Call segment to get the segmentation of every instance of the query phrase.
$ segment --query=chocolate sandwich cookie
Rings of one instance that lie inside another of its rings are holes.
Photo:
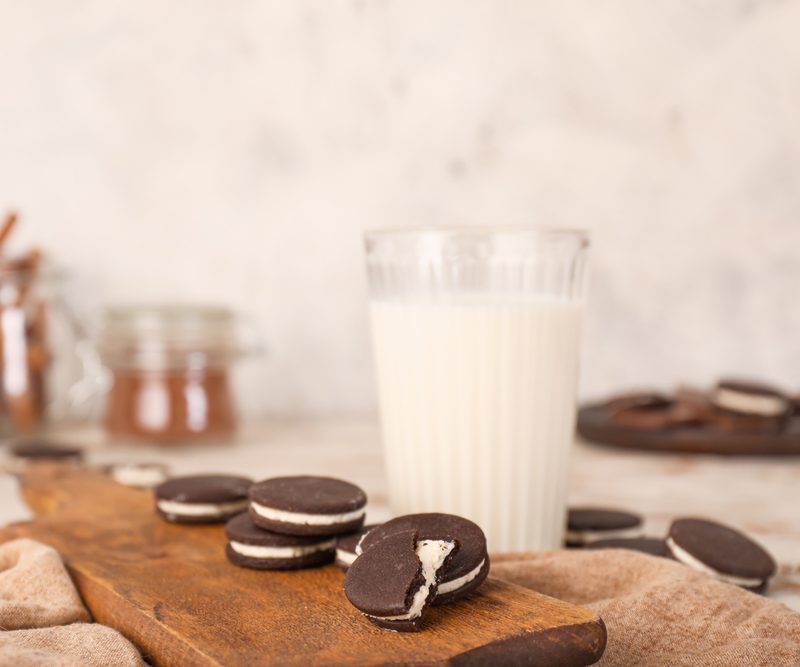
[[[733,380],[723,380],[718,383],[711,396],[711,401],[716,409],[713,425],[720,430],[731,432],[777,432],[782,428],[793,407],[789,398],[777,389],[758,383]]]
[[[633,394],[612,400],[607,403],[611,418],[617,425],[640,429],[660,429],[699,424],[709,418],[710,404],[700,396],[682,390],[674,399],[660,394]]]
[[[669,553],[664,539],[658,538],[643,537],[639,538],[629,538],[601,539],[587,544],[585,548],[594,549],[625,549],[637,551],[651,555],[662,557],[668,557]]]
[[[356,547],[364,535],[377,525],[374,524],[364,526],[358,531],[340,536],[336,539],[336,557],[335,562],[337,566],[346,571],[357,556],[356,551]]]
[[[763,592],[766,588],[769,580],[776,572],[776,563],[770,554],[758,544],[742,533],[734,529],[712,521],[694,518],[677,519],[671,525],[666,543],[672,557],[676,560],[698,571],[704,572],[722,581],[740,586],[756,592]]]
[[[255,525],[247,512],[243,512],[228,521],[224,527],[228,541],[226,548],[226,555],[231,562],[238,566],[255,569],[297,569],[324,565],[333,561],[335,553],[335,538],[328,536],[319,537],[309,536],[285,535],[264,530]]]
[[[295,476],[268,479],[254,484],[250,490],[250,516],[256,525],[275,532],[297,535],[334,535],[356,531],[363,525],[367,497],[359,487],[339,479],[311,476]]]
[[[460,547],[442,571],[434,604],[445,604],[465,597],[479,587],[488,574],[490,567],[485,534],[475,523],[459,516],[439,513],[423,513],[398,517],[376,527],[365,535],[356,547],[356,553],[361,555],[385,538],[396,533],[411,530],[417,531],[420,540],[434,540],[457,541]]]
[[[249,478],[226,475],[193,475],[195,476],[174,477],[158,485],[154,490],[157,512],[168,521],[182,523],[212,523],[223,522],[245,510],[248,504],[248,491],[253,482]]]
[[[679,387],[675,394],[674,404],[671,410],[671,420],[674,425],[701,425],[713,419],[715,411],[707,392],[689,387]]]
[[[346,574],[344,588],[348,600],[371,621],[381,627],[396,631],[415,631],[420,629],[425,610],[435,596],[441,572],[445,571],[449,560],[458,552],[458,543],[452,540],[421,539],[416,530],[405,530],[392,533],[373,544],[353,562]]]
[[[608,401],[606,405],[614,422],[619,425],[637,428],[657,429],[667,427],[671,425],[674,404],[673,400],[663,394],[647,392],[625,394]]]
[[[153,488],[166,480],[168,476],[168,468],[166,465],[157,463],[128,463],[126,464],[114,464],[109,469],[109,473],[116,482],[123,485],[139,488]]]
[[[641,516],[627,512],[604,508],[571,508],[568,513],[567,531],[565,540],[568,547],[580,547],[599,539],[626,538],[638,538],[644,536]]]
[[[650,408],[661,408],[670,405],[672,401],[669,397],[661,393],[644,391],[645,392],[634,392],[614,397],[606,402],[606,406],[612,414],[629,409]]]
[[[83,458],[83,452],[81,448],[44,440],[37,440],[24,440],[18,441],[11,445],[10,450],[12,456],[20,460],[33,461],[41,461],[80,462]]]

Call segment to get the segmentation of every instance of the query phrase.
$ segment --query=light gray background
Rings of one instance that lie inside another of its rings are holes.
[[[262,1],[0,0],[0,207],[17,206],[25,216],[16,247],[38,240],[75,275],[71,291],[85,313],[105,302],[177,299],[226,302],[258,319],[271,353],[241,368],[239,393],[250,412],[357,413],[374,409],[360,241],[363,228],[403,224],[532,223],[589,227],[594,237],[592,281],[581,386],[584,397],[641,384],[705,383],[726,372],[763,377],[800,387],[800,6],[799,0],[632,0],[536,2],[440,0]]]

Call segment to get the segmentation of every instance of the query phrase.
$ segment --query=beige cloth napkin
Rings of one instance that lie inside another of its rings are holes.
[[[634,667],[796,667],[800,666],[800,615],[780,603],[719,581],[673,561],[626,550],[569,550],[536,553],[500,554],[493,557],[492,574],[551,596],[591,608],[603,618],[608,632],[607,648],[599,665]]]
[[[89,622],[90,618],[57,552],[52,548],[29,539],[17,539],[0,545],[0,664],[21,667],[48,665],[63,667],[137,667],[145,665],[138,652],[130,642],[113,629]]]

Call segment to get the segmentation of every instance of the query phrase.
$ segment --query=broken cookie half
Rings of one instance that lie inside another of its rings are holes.
[[[344,585],[346,595],[349,601],[371,621],[381,627],[396,631],[415,631],[420,629],[425,610],[435,597],[440,575],[459,548],[456,539],[418,539],[418,530],[396,532],[377,542],[355,560],[347,572]]]

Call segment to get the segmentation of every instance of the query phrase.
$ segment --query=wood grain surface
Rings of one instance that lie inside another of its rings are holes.
[[[119,630],[139,647],[145,656],[157,665],[368,665],[372,664],[539,665],[589,665],[601,657],[607,636],[602,621],[590,611],[490,577],[471,599],[431,609],[422,633],[398,634],[375,628],[346,601],[342,591],[343,574],[334,566],[293,572],[264,572],[239,569],[224,558],[225,539],[222,526],[183,526],[166,523],[155,515],[151,493],[118,485],[101,472],[66,466],[39,465],[29,468],[22,479],[24,497],[39,517],[31,522],[10,525],[1,537],[26,536],[48,543],[61,552],[86,603],[96,620]]]

